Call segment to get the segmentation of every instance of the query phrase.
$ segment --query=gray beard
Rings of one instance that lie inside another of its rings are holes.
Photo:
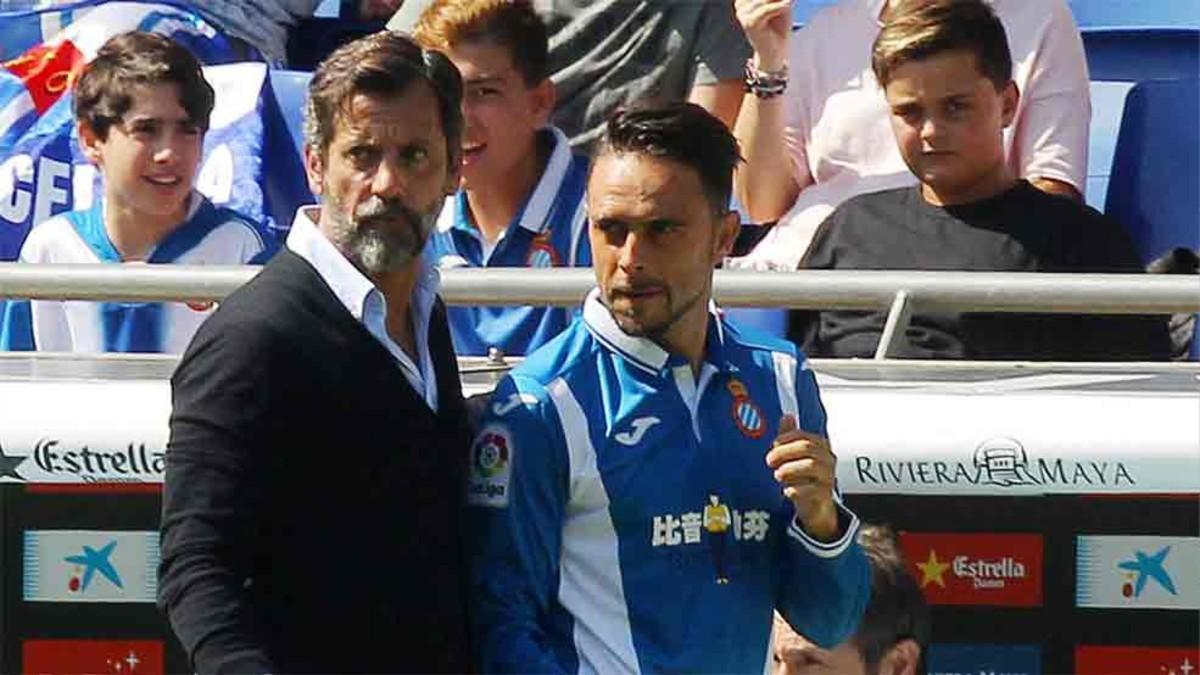
[[[390,206],[376,196],[358,207],[353,218],[346,217],[340,203],[332,203],[330,241],[358,268],[369,276],[381,275],[401,269],[409,265],[420,255],[441,210],[442,201],[430,213],[422,214],[392,202]]]

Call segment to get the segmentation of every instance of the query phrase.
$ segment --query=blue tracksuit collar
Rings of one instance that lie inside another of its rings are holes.
[[[682,357],[671,354],[649,339],[626,334],[613,319],[610,311],[601,299],[599,288],[594,288],[584,301],[582,320],[593,336],[609,349],[615,352],[639,368],[657,376],[667,367],[681,364]],[[722,371],[737,369],[725,359],[725,332],[720,313],[714,302],[710,300],[708,330],[705,360]]]
[[[171,263],[196,246],[202,239],[223,222],[217,209],[201,193],[193,192],[190,198],[187,213],[184,220],[158,243],[147,259],[147,263]],[[104,222],[104,203],[102,199],[86,210],[73,211],[63,214],[72,225],[78,235],[93,252],[101,262],[110,263],[124,262],[109,237]]]

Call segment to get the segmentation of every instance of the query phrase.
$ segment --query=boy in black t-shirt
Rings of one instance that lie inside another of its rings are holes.
[[[1005,160],[1003,130],[1012,123],[1019,101],[1004,29],[989,6],[979,0],[927,0],[905,4],[888,19],[873,45],[872,66],[889,103],[893,130],[903,159],[920,181],[918,186],[863,195],[845,202],[821,225],[801,267],[821,269],[894,269],[1056,272],[1140,272],[1142,267],[1122,226],[1086,206],[1042,192],[1012,174]],[[896,356],[915,358],[1099,360],[1141,360],[1167,357],[1166,323],[1160,317],[915,313]],[[881,313],[828,311],[795,316],[791,334],[811,356],[872,357],[886,317]]]

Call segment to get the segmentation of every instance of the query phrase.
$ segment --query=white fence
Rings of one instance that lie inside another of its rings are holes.
[[[1126,314],[1200,313],[1200,276],[959,272],[835,271],[756,272],[717,270],[714,285],[715,298],[724,306],[824,309],[890,310],[877,357],[887,357],[915,307],[922,311],[961,311]],[[157,265],[43,265],[0,263],[0,298],[149,301],[219,300],[250,279],[260,268],[240,267]],[[590,269],[509,269],[450,269],[442,272],[442,298],[451,305],[576,305],[595,283]]]

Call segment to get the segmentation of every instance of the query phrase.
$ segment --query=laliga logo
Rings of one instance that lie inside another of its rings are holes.
[[[485,432],[478,441],[474,455],[474,462],[479,475],[485,478],[496,476],[504,470],[509,460],[509,451],[507,438],[502,434],[494,432]]]

